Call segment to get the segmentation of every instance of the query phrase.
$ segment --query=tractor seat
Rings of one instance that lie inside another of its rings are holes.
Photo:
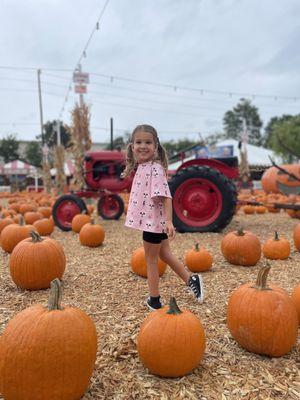
[[[230,167],[237,167],[238,165],[238,157],[234,156],[233,157],[219,158],[215,158],[214,156],[214,159],[219,161],[222,162]]]

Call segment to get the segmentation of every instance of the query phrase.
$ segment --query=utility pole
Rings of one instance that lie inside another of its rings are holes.
[[[43,126],[43,113],[42,102],[41,87],[41,83],[40,78],[41,70],[39,69],[37,70],[38,86],[39,100],[40,118],[41,132],[42,146],[44,145],[44,141]]]
[[[113,146],[114,148],[113,143],[113,118],[110,118],[110,138],[111,146],[110,144],[111,150],[113,150]]]
[[[84,103],[83,94],[81,93],[79,93],[79,100],[80,108],[82,108]],[[78,64],[78,72],[81,73],[82,73],[82,69],[81,64]]]
[[[37,72],[38,87],[39,101],[40,116],[41,134],[42,145],[43,161],[42,170],[43,168],[43,180],[44,188],[48,194],[49,192],[50,194],[51,184],[51,180],[50,167],[48,161],[48,154],[49,150],[47,145],[45,142],[43,123],[43,111],[42,102],[41,85],[41,81],[40,77],[41,73],[41,69],[38,69]]]

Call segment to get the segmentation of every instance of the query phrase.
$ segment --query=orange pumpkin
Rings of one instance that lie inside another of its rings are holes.
[[[198,366],[203,357],[205,349],[205,333],[200,321],[194,314],[187,310],[180,310],[177,305],[175,299],[171,298],[169,306],[150,313],[146,318],[141,326],[137,339],[137,348],[140,359],[143,364],[152,373],[164,377],[180,377],[186,375]]]
[[[1,233],[3,229],[7,226],[11,224],[14,224],[14,220],[8,217],[7,217],[0,219],[0,233]]]
[[[242,228],[237,231],[231,232],[226,235],[222,240],[221,245],[221,250],[223,255],[228,262],[234,265],[253,266],[260,260],[261,256],[261,245],[259,240],[256,235],[248,231],[244,231]]]
[[[51,215],[51,207],[39,207],[38,210],[39,213],[43,215],[44,218],[49,218]]]
[[[297,250],[300,251],[300,223],[298,224],[294,227],[293,236],[294,244]]]
[[[241,286],[233,292],[229,299],[227,313],[227,325],[234,339],[244,348],[251,352],[274,357],[279,357],[284,355],[290,351],[296,342],[298,326],[298,319],[295,307],[287,292],[278,286],[272,285],[267,286],[267,275],[271,267],[267,266],[260,269],[257,279],[256,284],[249,283]]]
[[[254,214],[255,212],[255,207],[251,205],[245,205],[242,209],[245,214]]]
[[[88,214],[90,214],[91,215],[94,211],[94,205],[90,204],[88,204],[87,207]]]
[[[72,220],[71,225],[72,230],[77,233],[79,233],[81,229],[85,224],[90,222],[92,217],[84,212],[83,213],[75,215]]]
[[[47,307],[37,304],[27,308],[19,313],[9,321],[1,337],[0,360],[1,392],[5,399],[22,400],[67,400],[80,399],[86,390],[90,380],[95,364],[97,348],[97,334],[95,326],[91,318],[80,309],[67,306],[61,307],[61,289],[59,281],[55,280],[51,285],[50,299]]]
[[[188,268],[190,271],[195,272],[207,271],[207,270],[211,269],[212,265],[213,259],[210,253],[203,247],[199,248],[199,244],[197,243],[196,242],[195,248],[188,251],[185,256],[185,264]]]
[[[265,206],[256,206],[255,208],[255,212],[258,214],[262,214],[266,213],[267,209]]]
[[[36,232],[32,231],[30,234],[30,238],[25,239],[16,245],[10,257],[9,264],[11,277],[15,284],[23,289],[36,290],[49,288],[52,280],[56,278],[61,278],[65,270],[66,260],[63,248],[59,242],[53,239],[46,237],[42,237]]]
[[[24,219],[26,224],[31,224],[31,225],[36,221],[43,218],[43,215],[41,213],[37,212],[33,212],[29,211],[31,212],[26,212],[24,215]]]
[[[147,264],[146,262],[144,248],[140,247],[133,252],[131,259],[131,267],[133,272],[140,276],[147,278]],[[167,264],[160,259],[158,259],[158,262],[159,276],[162,276],[166,270],[167,266]]]
[[[278,234],[276,231],[275,234],[274,238],[270,239],[267,240],[264,244],[262,248],[263,253],[265,257],[269,259],[276,260],[278,259],[283,260],[288,258],[290,254],[290,244],[288,240],[284,238],[279,238]]]
[[[291,299],[293,303],[296,308],[297,313],[298,317],[298,321],[300,325],[300,284],[293,289],[291,296]]]
[[[281,171],[277,168],[273,166],[267,169],[262,176],[261,181],[262,186],[265,192],[270,193],[277,193],[281,192],[286,194],[291,193],[289,194],[295,193],[299,190],[300,182]],[[300,164],[289,164],[287,165],[280,166],[300,179]]]
[[[9,225],[2,230],[0,237],[1,246],[3,250],[9,253],[11,253],[16,245],[21,241],[24,239],[28,238],[30,235],[30,231],[37,231],[37,229],[32,225],[24,225],[24,221],[22,218],[19,224],[15,224]]]
[[[95,224],[93,220],[92,219],[90,223],[86,223],[81,229],[79,235],[79,239],[81,244],[85,246],[91,247],[95,247],[99,246],[103,243],[105,236],[105,232],[102,226],[98,224]]]
[[[38,220],[33,223],[33,226],[35,226],[38,232],[41,236],[44,236],[51,235],[52,232],[53,234],[54,226],[54,225],[52,221],[49,220],[51,219],[45,218]]]

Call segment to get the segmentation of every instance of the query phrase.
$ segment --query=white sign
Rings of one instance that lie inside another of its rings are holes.
[[[89,75],[88,73],[78,72],[74,72],[73,75],[73,82],[80,84],[88,84],[89,82]]]
[[[86,94],[87,92],[87,87],[84,85],[75,85],[74,87],[75,93],[80,94]]]

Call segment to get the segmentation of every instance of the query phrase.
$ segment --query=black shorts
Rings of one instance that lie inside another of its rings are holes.
[[[155,233],[151,232],[143,231],[143,240],[150,243],[157,244],[161,243],[163,240],[168,239],[168,237],[166,233]]]

